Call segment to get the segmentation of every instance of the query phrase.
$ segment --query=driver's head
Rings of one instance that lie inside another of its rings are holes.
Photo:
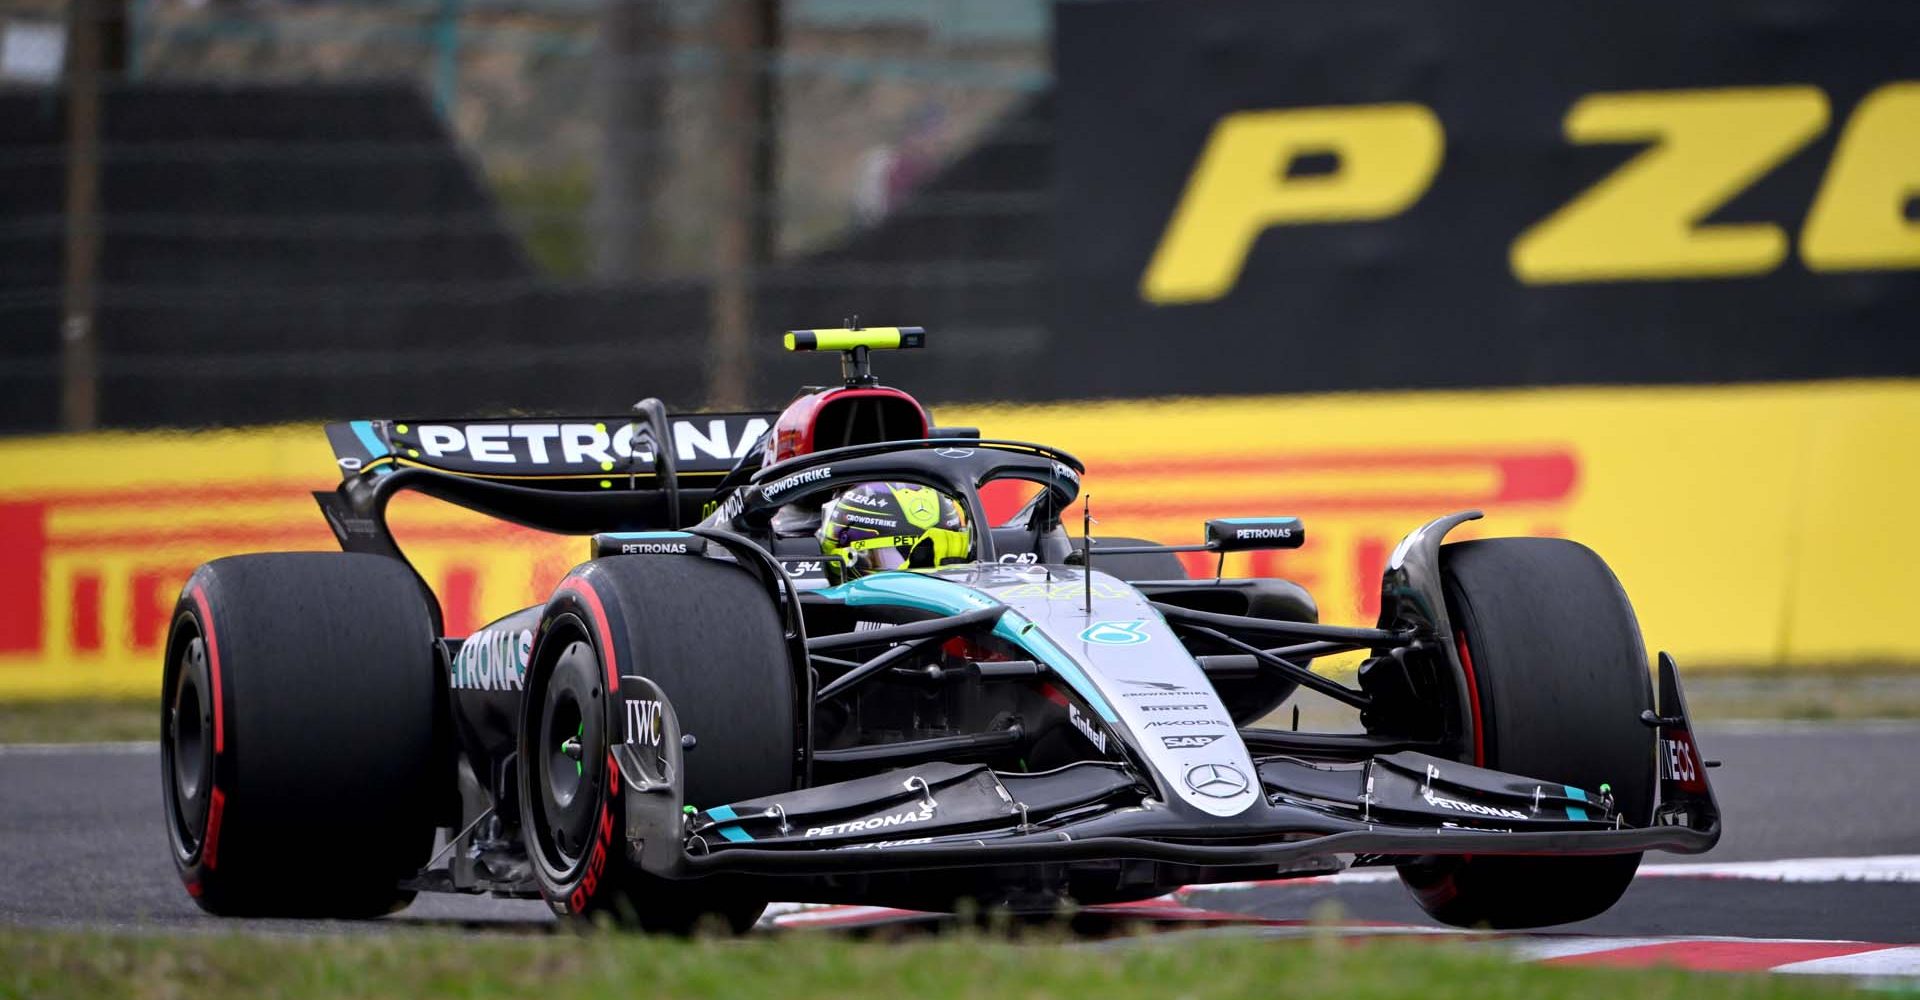
[[[963,502],[933,488],[904,483],[870,482],[847,487],[824,507],[819,537],[829,579],[837,583],[870,573],[898,569],[923,569],[971,559],[973,546]]]

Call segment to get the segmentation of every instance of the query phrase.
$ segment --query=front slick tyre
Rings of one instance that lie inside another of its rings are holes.
[[[202,909],[221,916],[369,918],[399,910],[415,895],[397,886],[427,861],[436,824],[430,807],[451,770],[436,769],[435,688],[439,671],[430,616],[412,575],[399,561],[361,553],[286,553],[237,556],[202,565],[190,578],[175,609],[161,686],[163,798],[173,861],[188,892]]]
[[[1499,538],[1444,545],[1441,560],[1447,610],[1463,666],[1477,695],[1479,731],[1469,758],[1494,769],[1596,791],[1607,785],[1627,822],[1645,826],[1651,814],[1656,787],[1653,731],[1638,718],[1653,704],[1646,654],[1635,615],[1617,580],[1599,556],[1575,542],[1548,538]],[[1425,858],[1399,867],[1401,878],[1427,912],[1442,922],[1466,927],[1521,928],[1567,923],[1595,916],[1615,904],[1634,877],[1641,854],[1579,857],[1470,856]]]
[[[696,738],[682,766],[687,803],[708,808],[793,788],[795,695],[783,628],[766,591],[742,568],[702,557],[620,556],[584,564],[563,580],[544,612],[542,635],[528,675],[519,746],[521,809],[529,851],[544,897],[561,917],[611,923],[657,933],[684,934],[707,929],[743,933],[754,925],[768,901],[741,882],[717,877],[675,882],[646,874],[628,857],[622,779],[610,750],[625,737],[627,710],[618,688],[620,675],[645,676],[665,693],[685,733]]]

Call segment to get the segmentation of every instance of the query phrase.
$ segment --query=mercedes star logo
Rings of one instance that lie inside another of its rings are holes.
[[[1247,778],[1234,766],[1223,764],[1201,764],[1189,768],[1185,775],[1185,781],[1189,788],[1201,795],[1214,798],[1232,798],[1247,791],[1250,787]]]
[[[975,453],[973,448],[946,447],[935,450],[935,454],[940,457],[950,459],[956,459],[968,457]]]

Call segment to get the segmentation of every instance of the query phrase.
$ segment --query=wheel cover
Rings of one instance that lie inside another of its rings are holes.
[[[197,856],[207,826],[214,773],[214,748],[211,736],[213,707],[207,651],[196,622],[189,617],[180,623],[187,640],[178,644],[172,667],[172,681],[163,710],[163,771],[170,833],[176,850],[184,861]]]
[[[551,666],[537,677],[530,731],[525,738],[528,749],[527,778],[531,784],[531,845],[544,871],[557,882],[571,881],[589,850],[601,805],[607,756],[604,675],[597,652],[583,639],[576,638],[562,646]]]

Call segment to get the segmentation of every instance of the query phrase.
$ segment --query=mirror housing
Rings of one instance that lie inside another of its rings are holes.
[[[1208,549],[1221,552],[1299,548],[1304,544],[1306,537],[1305,528],[1298,517],[1246,517],[1213,519],[1205,522],[1205,538]]]

